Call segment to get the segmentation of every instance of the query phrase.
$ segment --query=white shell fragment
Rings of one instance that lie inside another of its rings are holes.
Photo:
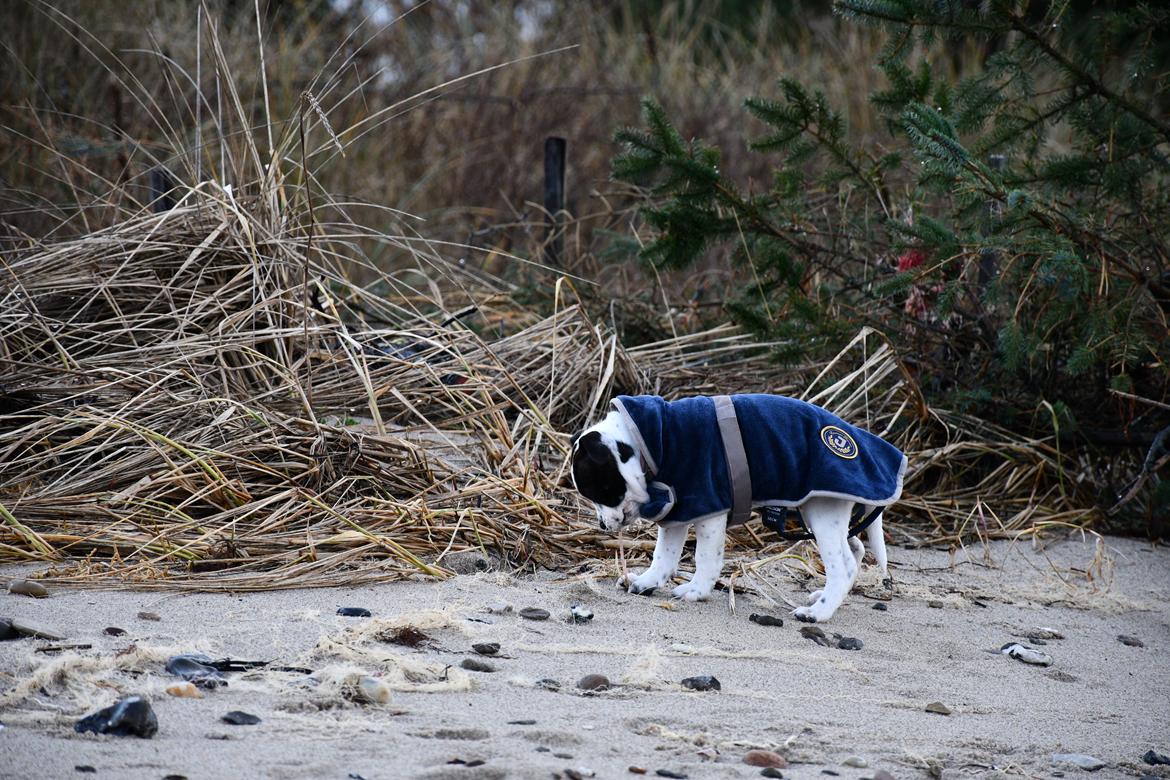
[[[1053,661],[1052,657],[1046,653],[1031,647],[1018,643],[1009,643],[1000,648],[1000,652],[1025,663],[1042,666],[1048,666],[1052,665]]]

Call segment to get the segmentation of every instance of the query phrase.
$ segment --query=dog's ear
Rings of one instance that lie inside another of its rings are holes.
[[[578,431],[572,435],[570,442],[570,449],[574,448],[581,437],[582,432]]]
[[[635,453],[634,449],[629,445],[624,442],[619,441],[617,444],[617,448],[620,459],[622,463],[628,462]]]
[[[600,433],[596,431],[591,431],[580,438],[578,451],[585,453],[589,460],[600,463],[604,462],[612,457],[611,450],[604,444]]]

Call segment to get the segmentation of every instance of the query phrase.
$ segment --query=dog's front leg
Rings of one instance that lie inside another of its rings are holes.
[[[659,524],[657,539],[650,567],[640,574],[627,581],[624,576],[619,580],[618,587],[627,586],[630,593],[648,595],[657,588],[663,586],[674,574],[682,554],[687,532],[687,524],[683,523]]]
[[[726,534],[727,514],[695,522],[696,547],[695,554],[696,571],[691,581],[673,589],[672,593],[674,597],[691,601],[704,600],[708,598],[721,573],[723,566]]]

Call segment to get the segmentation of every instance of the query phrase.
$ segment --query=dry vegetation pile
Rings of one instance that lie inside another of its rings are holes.
[[[443,576],[444,554],[477,548],[514,567],[575,565],[585,556],[611,557],[618,542],[599,533],[563,483],[567,435],[595,416],[615,391],[708,392],[751,388],[801,392],[768,366],[765,347],[726,327],[627,350],[606,327],[589,320],[563,281],[563,299],[547,319],[507,307],[505,295],[485,277],[431,262],[434,295],[376,296],[347,280],[354,229],[318,225],[312,238],[295,210],[269,210],[270,197],[239,198],[208,186],[184,205],[162,214],[143,214],[83,238],[28,248],[7,258],[0,308],[0,354],[6,383],[0,394],[0,551],[6,559],[54,561],[57,581],[238,589],[350,583],[422,573]],[[802,395],[892,438],[911,454],[909,494],[894,523],[895,535],[908,542],[1034,531],[1045,522],[1083,523],[1088,514],[1071,509],[1053,451],[955,416],[928,410],[900,363],[876,333],[864,332],[830,364],[814,367]],[[507,332],[494,338],[478,335],[464,320],[481,321],[481,331]],[[749,529],[738,540],[754,549],[760,542]],[[388,276],[379,286],[402,285]]]

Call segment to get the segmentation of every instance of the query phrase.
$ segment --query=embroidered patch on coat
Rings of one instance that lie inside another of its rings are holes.
[[[856,442],[847,432],[836,426],[830,425],[821,429],[820,434],[822,441],[832,453],[844,459],[855,459],[858,454],[858,448]]]

